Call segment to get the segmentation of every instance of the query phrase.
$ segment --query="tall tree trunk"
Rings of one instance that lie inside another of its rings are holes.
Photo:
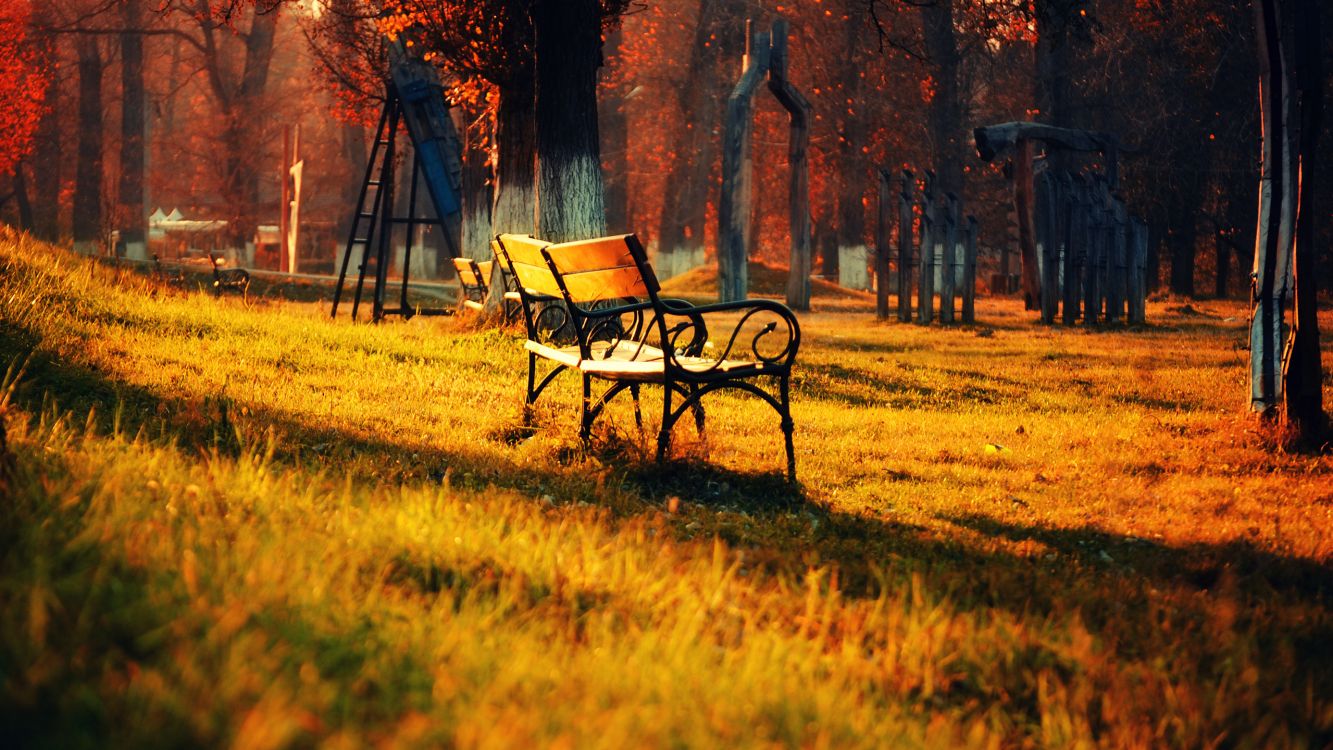
[[[1283,359],[1284,417],[1308,446],[1319,447],[1327,437],[1328,421],[1322,402],[1322,372],[1317,311],[1316,256],[1314,182],[1317,145],[1322,128],[1324,77],[1321,44],[1321,0],[1291,0],[1290,16],[1297,21],[1292,30],[1294,73],[1300,129],[1296,161],[1299,191],[1293,253],[1294,281],[1294,306],[1292,327]]]
[[[38,238],[50,242],[57,242],[60,238],[60,184],[63,140],[59,122],[61,113],[65,110],[61,95],[60,71],[55,65],[56,47],[60,36],[43,36],[44,67],[51,72],[44,94],[46,109],[43,113],[36,132],[33,157],[27,161],[32,170],[33,197],[35,202],[32,233]],[[36,22],[44,26],[54,24],[53,10],[48,4],[38,4],[34,14]]]
[[[871,181],[862,149],[866,144],[868,126],[863,95],[865,67],[856,52],[860,49],[865,20],[861,14],[851,13],[844,22],[847,56],[840,72],[842,101],[838,102],[839,138],[837,164],[840,187],[837,193],[837,249],[823,262],[823,273],[834,281],[838,280],[840,256],[844,249],[864,252],[866,247],[866,206],[864,199]]]
[[[75,190],[73,205],[73,238],[75,251],[86,254],[94,254],[99,248],[102,240],[103,210],[102,182],[103,178],[103,119],[102,80],[105,66],[96,39],[81,40],[77,47],[77,65],[79,80],[78,115],[79,130]]]
[[[499,90],[499,99],[495,121],[494,146],[496,153],[494,205],[491,214],[491,236],[509,233],[526,235],[536,233],[536,123],[534,115],[535,95],[531,63],[522,66]],[[488,316],[496,315],[501,309],[503,297],[502,270],[498,263],[493,266],[485,308]]]
[[[601,62],[600,9],[598,0],[534,0],[532,11],[536,55],[535,74],[538,169],[538,225],[540,237],[552,241],[566,241],[600,236],[606,232],[605,197],[600,161],[596,90],[597,70]]]
[[[462,251],[465,256],[484,261],[492,257],[489,245],[493,196],[492,168],[487,139],[479,135],[475,124],[480,116],[478,110],[462,107],[463,121],[459,129],[463,136],[462,211]]]
[[[605,106],[601,107],[599,127],[604,146],[601,150],[605,196],[606,223],[612,232],[621,233],[633,231],[629,224],[628,153],[628,121],[626,96],[627,92],[624,83],[616,82],[605,87],[606,99]],[[619,53],[622,41],[622,30],[618,25],[606,33],[605,52],[607,59],[615,59]]]
[[[1184,184],[1173,195],[1171,201],[1173,205],[1170,218],[1169,245],[1171,249],[1171,291],[1176,294],[1192,296],[1196,293],[1194,283],[1198,235],[1197,220],[1203,204],[1203,178],[1198,172],[1186,172],[1183,176]],[[1206,150],[1190,148],[1191,154],[1184,163],[1206,165],[1208,159]]]
[[[964,153],[961,92],[959,78],[961,60],[954,25],[954,0],[940,0],[921,7],[925,48],[931,64],[935,88],[927,110],[934,168],[936,173],[936,194],[940,196],[951,193],[962,197]]]
[[[711,171],[716,152],[714,135],[721,109],[710,104],[726,96],[725,78],[716,75],[720,58],[730,47],[719,42],[721,36],[731,36],[725,26],[719,25],[719,0],[701,0],[686,70],[678,91],[678,114],[682,125],[676,129],[671,153],[677,155],[670,162],[666,176],[662,210],[657,235],[657,249],[664,276],[684,265],[672,259],[678,254],[691,257],[696,249],[704,247],[705,215]]]
[[[119,200],[120,237],[125,249],[126,257],[136,260],[147,260],[147,228],[144,198],[145,154],[145,101],[143,38],[139,32],[143,24],[141,0],[125,0],[122,9],[124,30],[120,35],[122,92]]]
[[[1284,57],[1279,11],[1279,0],[1257,0],[1254,5],[1257,32],[1256,43],[1259,58],[1261,122],[1263,135],[1259,209],[1255,246],[1251,311],[1250,356],[1252,409],[1266,415],[1272,414],[1279,403],[1281,382],[1279,349],[1291,232],[1284,203],[1289,201],[1288,99],[1291,95]]]

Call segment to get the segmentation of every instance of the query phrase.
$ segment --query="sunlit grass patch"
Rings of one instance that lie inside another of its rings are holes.
[[[531,416],[522,412],[525,358],[519,335],[436,318],[374,326],[329,320],[323,304],[191,295],[6,234],[0,237],[0,355],[27,367],[7,393],[0,516],[0,723],[20,745],[515,746],[1321,746],[1333,740],[1331,459],[1284,454],[1242,415],[1244,311],[1231,303],[1156,304],[1143,331],[1086,331],[1034,326],[1008,301],[983,301],[980,326],[951,329],[876,323],[869,308],[840,307],[802,317],[805,339],[793,382],[799,486],[784,482],[778,421],[766,404],[731,394],[708,400],[703,438],[687,415],[676,431],[671,462],[653,462],[655,411],[640,434],[627,399],[614,401],[588,447],[577,441],[577,381],[559,379]]]

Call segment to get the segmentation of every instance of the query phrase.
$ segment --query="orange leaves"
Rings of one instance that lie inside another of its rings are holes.
[[[32,136],[45,109],[45,95],[49,77],[41,62],[42,49],[30,39],[28,22],[31,9],[29,0],[8,0],[9,6],[0,18],[0,101],[6,102],[0,109],[0,175],[10,172],[18,161],[28,154],[32,145]]]
[[[920,82],[920,90],[922,101],[928,104],[933,100],[937,92],[937,84],[933,76],[927,74]]]

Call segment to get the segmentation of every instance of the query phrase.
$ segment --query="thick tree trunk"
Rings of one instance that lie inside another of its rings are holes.
[[[120,237],[127,257],[134,260],[147,260],[147,222],[144,201],[145,151],[145,96],[143,37],[137,32],[143,25],[141,0],[125,0],[122,10],[125,31],[120,34],[122,98],[120,159],[119,212]]]
[[[492,253],[490,247],[491,214],[493,206],[493,177],[487,139],[478,136],[474,125],[481,113],[464,108],[461,130],[464,146],[462,181],[462,250],[464,255],[482,261],[491,259]]]
[[[536,55],[535,76],[538,170],[538,233],[543,239],[559,242],[605,235],[606,221],[597,115],[597,71],[601,61],[600,12],[598,0],[535,0],[532,11]]]
[[[1251,407],[1256,412],[1272,414],[1279,402],[1281,382],[1279,347],[1281,339],[1282,310],[1285,293],[1287,238],[1289,233],[1284,220],[1288,186],[1286,148],[1288,90],[1279,22],[1279,0],[1257,0],[1254,5],[1257,31],[1256,39],[1259,59],[1261,120],[1263,137],[1259,208],[1254,259],[1250,339]]]
[[[90,255],[97,252],[102,241],[103,213],[102,191],[103,171],[103,117],[102,84],[104,64],[98,44],[94,39],[81,41],[77,46],[77,65],[79,80],[78,116],[79,129],[75,192],[73,202],[73,238],[75,251]]]
[[[953,0],[941,0],[921,7],[925,48],[930,59],[935,88],[927,110],[937,195],[953,194],[963,197],[963,172],[964,152],[961,91],[959,81],[961,59],[955,34]]]
[[[680,125],[676,130],[672,153],[676,154],[666,176],[662,210],[657,235],[658,262],[664,266],[663,270],[668,276],[685,264],[675,261],[675,257],[690,257],[703,247],[710,173],[716,154],[713,135],[720,108],[711,105],[725,94],[724,79],[716,74],[719,57],[730,46],[709,41],[722,34],[717,23],[719,0],[701,0],[689,60],[678,94]]]
[[[599,128],[603,142],[601,149],[605,198],[606,223],[612,233],[625,233],[633,231],[629,221],[628,156],[629,133],[626,96],[628,92],[623,84],[617,84],[606,87],[605,106],[601,107]],[[619,53],[622,41],[622,29],[618,25],[606,33],[605,54],[608,59],[614,59]]]
[[[824,261],[824,274],[836,282],[839,274],[840,256],[846,249],[853,258],[859,249],[863,255],[866,247],[866,206],[864,199],[873,181],[861,149],[866,146],[868,125],[863,95],[865,66],[855,52],[861,48],[865,19],[862,14],[849,13],[844,23],[845,40],[847,53],[839,74],[841,90],[847,105],[838,108],[839,135],[837,167],[839,172],[837,239],[839,249]]]
[[[1284,353],[1283,367],[1285,419],[1298,433],[1307,446],[1319,447],[1327,437],[1328,420],[1322,402],[1322,374],[1317,308],[1316,257],[1314,182],[1316,153],[1322,125],[1324,76],[1323,72],[1320,0],[1292,0],[1290,12],[1297,21],[1292,32],[1294,76],[1298,97],[1297,104],[1300,131],[1296,161],[1299,172],[1296,182],[1299,192],[1293,252],[1294,282],[1294,307],[1291,333]]]
[[[521,69],[500,88],[494,135],[496,174],[490,233],[492,237],[507,233],[528,235],[536,233],[536,123],[534,115],[534,85],[531,68]],[[503,302],[503,289],[500,263],[493,266],[489,287],[490,293],[485,305],[487,316],[498,314]]]
[[[1195,293],[1195,277],[1196,251],[1198,238],[1197,220],[1202,208],[1203,190],[1202,177],[1197,173],[1186,172],[1183,176],[1184,184],[1173,194],[1170,227],[1169,245],[1171,249],[1171,273],[1170,278],[1171,292],[1192,297]],[[1200,169],[1206,169],[1207,154],[1196,151],[1186,163],[1203,165]]]
[[[34,204],[33,233],[37,238],[50,242],[57,242],[60,238],[60,196],[62,153],[63,140],[59,121],[66,104],[61,99],[61,87],[58,70],[54,66],[59,36],[41,38],[45,43],[44,66],[52,72],[45,91],[46,110],[39,121],[36,133],[33,157],[27,161],[32,170],[32,181]],[[35,15],[37,23],[49,25],[54,24],[53,10],[48,4],[38,4]]]

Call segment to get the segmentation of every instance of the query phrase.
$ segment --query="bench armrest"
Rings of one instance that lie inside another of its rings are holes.
[[[769,300],[741,300],[690,307],[686,309],[666,309],[668,345],[663,346],[671,363],[680,366],[677,356],[698,356],[711,346],[704,320],[719,314],[740,313],[740,318],[731,328],[724,347],[708,352],[708,358],[716,361],[715,367],[701,369],[696,363],[691,363],[690,371],[695,374],[705,374],[720,370],[723,360],[741,358],[772,367],[788,368],[795,359],[800,341],[800,328],[795,314],[783,304]],[[685,318],[672,323],[671,318]]]

